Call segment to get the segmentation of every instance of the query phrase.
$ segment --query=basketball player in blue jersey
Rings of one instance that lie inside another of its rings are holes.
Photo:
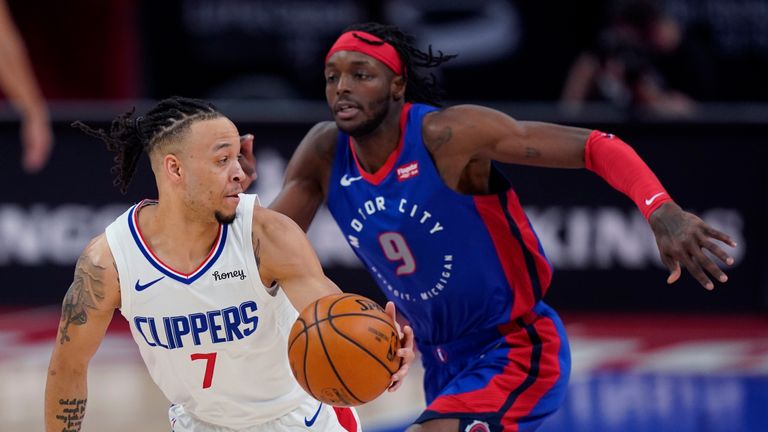
[[[320,122],[307,133],[287,167],[283,189],[270,207],[293,218],[306,231],[320,205],[325,201],[347,241],[385,293],[412,325],[426,372],[424,384],[428,407],[408,431],[532,431],[563,402],[570,366],[569,349],[563,326],[556,313],[543,302],[552,276],[551,267],[512,187],[492,161],[550,167],[590,169],[636,202],[652,227],[662,259],[670,271],[668,284],[680,278],[681,262],[706,289],[714,289],[707,272],[722,283],[728,278],[703,251],[707,250],[727,265],[734,262],[712,239],[734,246],[734,241],[676,205],[651,171],[629,146],[611,134],[551,124],[517,121],[493,109],[469,105],[437,109],[437,88],[414,68],[434,67],[453,57],[415,49],[411,38],[392,26],[365,24],[349,27],[330,49],[325,60],[326,98],[336,122]]]
[[[275,431],[305,429],[340,432],[361,431],[355,410],[322,405],[303,391],[291,374],[287,354],[287,337],[299,311],[318,298],[340,291],[325,275],[303,231],[286,216],[261,207],[255,195],[241,194],[246,176],[239,162],[241,145],[236,126],[207,102],[175,97],[159,103],[145,115],[134,118],[131,111],[115,119],[109,133],[75,122],[76,126],[106,142],[109,149],[116,153],[117,182],[125,192],[143,150],[148,153],[159,194],[159,200],[145,200],[131,207],[88,244],[76,265],[74,280],[64,300],[58,336],[49,366],[45,398],[46,431],[79,431],[87,401],[86,375],[89,361],[102,340],[116,308],[125,317],[152,378],[171,402],[169,417],[173,432]],[[411,332],[405,329],[408,336],[398,354],[408,363],[413,357]],[[402,368],[392,379],[398,381],[406,372]],[[387,305],[387,312],[394,318],[394,305]]]

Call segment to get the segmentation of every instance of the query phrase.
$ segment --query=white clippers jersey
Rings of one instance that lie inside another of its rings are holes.
[[[133,337],[153,379],[170,401],[183,406],[185,411],[206,422],[234,429],[241,429],[277,418],[293,410],[309,398],[295,380],[290,370],[287,355],[287,340],[290,329],[298,314],[281,289],[273,297],[261,282],[253,251],[251,235],[253,207],[258,198],[254,195],[241,194],[234,223],[220,226],[219,235],[209,255],[194,273],[183,274],[162,263],[148,247],[137,225],[137,214],[142,207],[153,203],[145,201],[130,208],[106,229],[106,236],[118,269],[122,302],[121,311],[129,323]]]

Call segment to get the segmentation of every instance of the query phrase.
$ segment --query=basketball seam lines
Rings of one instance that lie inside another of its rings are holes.
[[[307,383],[307,390],[316,400],[317,398],[311,388],[307,374],[307,360],[309,348],[309,332],[312,326],[316,326],[320,344],[327,360],[339,382],[353,398],[362,403],[366,402],[355,395],[350,389],[339,374],[327,349],[320,328],[322,322],[327,321],[334,332],[357,347],[376,361],[390,374],[394,374],[376,355],[353,339],[342,333],[339,329],[333,322],[333,318],[339,318],[349,316],[363,316],[367,318],[372,318],[386,324],[397,337],[396,328],[387,320],[369,314],[352,312],[335,315],[332,312],[333,307],[339,302],[355,295],[349,294],[336,300],[328,306],[325,319],[318,320],[318,301],[314,305],[314,323],[308,326],[305,320],[300,317],[296,320],[301,321],[303,328],[289,343],[288,350],[290,351],[294,344],[302,334],[306,333],[305,338],[305,344],[303,356],[303,363],[304,379]]]
[[[320,330],[320,326],[316,326],[319,339],[327,360],[338,380],[349,394],[351,396],[358,401],[362,403],[366,402],[357,397],[348,387],[342,378],[339,374],[330,356],[326,347]],[[330,312],[335,304],[349,296],[338,299],[329,305],[327,312],[329,316]],[[319,322],[318,321],[317,311],[318,303],[315,303],[315,323]]]
[[[334,324],[332,319],[328,319],[329,323],[334,330],[338,334],[353,344],[366,353],[375,360],[386,370],[391,374],[394,374],[394,372],[389,370],[389,369],[379,358],[366,348],[353,339],[349,337],[339,330]],[[390,327],[396,336],[397,334],[396,329],[390,325]],[[375,317],[371,317],[371,318],[379,319]],[[385,320],[379,320],[385,322]],[[365,315],[367,316],[370,317],[370,315]]]
[[[317,399],[317,398],[311,388],[307,375],[307,360],[309,340],[309,336],[307,333],[305,336],[305,346],[303,356],[303,379],[305,383],[306,381],[308,391],[313,398]],[[306,322],[300,318],[306,330]]]
[[[314,325],[320,322],[327,320],[328,318],[322,319],[324,320],[317,321],[317,304],[315,304],[315,324],[307,326],[305,321],[299,316],[296,320],[301,320],[305,328],[295,337],[293,341],[289,341],[289,349],[295,341],[303,332],[308,331]],[[336,302],[334,302],[331,306],[337,302],[350,297],[354,297],[354,294],[347,294],[342,297],[338,298]],[[343,316],[355,314],[356,315],[362,315],[371,316],[364,314],[353,313],[345,314],[347,313],[338,316]],[[328,310],[330,311],[330,306]],[[376,316],[372,318],[377,318]]]
[[[302,333],[307,332],[314,326],[319,324],[325,321],[328,321],[334,318],[350,316],[362,316],[378,320],[392,326],[390,322],[381,318],[362,313],[345,313],[337,315],[331,315],[331,316],[318,321],[308,326],[304,323],[304,329],[297,334],[292,341],[289,341],[289,349],[301,335]]]

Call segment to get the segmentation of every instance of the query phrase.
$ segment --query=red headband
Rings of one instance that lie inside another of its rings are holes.
[[[366,32],[358,31],[350,31],[341,35],[336,41],[327,54],[325,62],[337,51],[354,51],[362,53],[372,57],[380,61],[398,75],[403,75],[403,65],[400,56],[393,46],[379,38]],[[373,45],[359,39],[356,35],[368,40],[376,42],[385,42],[380,45]]]

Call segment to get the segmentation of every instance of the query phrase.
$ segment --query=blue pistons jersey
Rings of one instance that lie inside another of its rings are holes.
[[[420,343],[437,344],[464,338],[475,332],[502,327],[529,313],[544,295],[551,279],[552,269],[544,254],[539,241],[509,183],[499,193],[484,195],[465,195],[454,191],[444,184],[422,140],[422,123],[424,116],[438,108],[417,104],[405,104],[400,121],[401,137],[398,146],[379,171],[373,174],[364,172],[357,160],[349,135],[340,131],[330,179],[328,206],[348,243],[370,272],[386,296],[397,304],[399,312],[408,319]]]

